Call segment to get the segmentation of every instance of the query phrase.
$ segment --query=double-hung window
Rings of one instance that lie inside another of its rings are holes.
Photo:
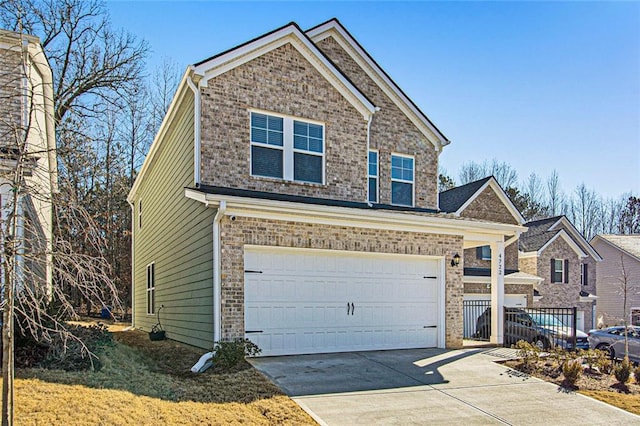
[[[318,183],[324,183],[324,125],[284,116],[279,116],[255,112],[251,112],[251,175],[276,178],[292,181]]]
[[[568,260],[564,259],[551,259],[551,283],[568,283]]]
[[[484,245],[486,246],[477,247],[476,252],[476,256],[478,260],[491,260],[491,249],[489,245]]]
[[[372,203],[378,203],[378,151],[370,150],[368,154],[368,201]]]
[[[152,264],[147,265],[146,271],[147,275],[147,314],[155,314],[155,263],[150,263]]]
[[[586,263],[582,263],[581,266],[581,282],[582,286],[587,286],[588,284],[588,264]]]
[[[413,206],[414,184],[414,158],[409,156],[394,154],[392,155],[391,170],[391,187],[392,185],[391,203],[395,205]]]

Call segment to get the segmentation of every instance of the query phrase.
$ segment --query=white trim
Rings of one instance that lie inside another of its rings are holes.
[[[454,214],[459,215],[488,187],[491,187],[495,193],[516,220],[518,224],[525,224],[525,219],[513,204],[504,191],[497,182],[493,176],[488,181],[477,190]]]
[[[538,255],[542,255],[540,254],[557,239],[560,237],[564,240],[581,259],[588,257],[588,256],[575,242],[565,231],[566,230],[562,229],[556,234],[546,243],[537,251]]]
[[[439,309],[438,322],[438,326],[437,347],[442,349],[446,348],[446,331],[447,327],[446,318],[446,265],[446,258],[441,258],[439,262],[439,271],[438,275],[439,279],[438,291],[439,289],[438,300]]]
[[[145,292],[146,300],[146,314],[147,316],[156,314],[155,303],[156,284],[155,275],[155,260],[146,265],[145,271],[146,283],[146,288]],[[149,293],[153,294],[152,295],[152,300],[153,310],[154,311],[150,312],[149,297]],[[152,276],[151,285],[150,287],[149,273],[151,267]]]
[[[515,273],[513,274],[505,275],[504,280],[504,284],[518,284],[533,285],[541,283],[544,279],[536,276],[511,276],[519,273]],[[468,284],[491,284],[491,276],[481,276],[463,275],[463,283]]]
[[[187,79],[187,84],[194,94],[194,183],[196,186],[200,184],[201,154],[201,99],[200,84],[196,87],[190,76]]]
[[[536,251],[531,251],[533,252],[519,252],[519,256],[518,254],[519,259],[537,258],[540,254]]]
[[[504,235],[514,235],[523,230],[521,226],[465,219],[442,215],[412,214],[401,212],[362,209],[356,208],[328,206],[234,196],[226,196],[215,194],[207,194],[197,190],[186,188],[185,193],[186,197],[200,202],[211,208],[216,208],[224,201],[227,205],[227,215],[233,214],[238,216],[290,221],[306,223],[323,224],[387,230],[392,226],[394,230],[423,233],[437,233],[447,235],[471,236],[476,239],[481,236],[488,242],[503,242]]]
[[[406,206],[408,205],[404,204],[393,203],[393,182],[403,183],[412,185],[412,197],[411,204],[408,206],[411,207],[415,206],[416,177],[416,165],[415,156],[410,155],[396,152],[392,152],[391,155],[390,171],[391,181],[391,204],[398,206]],[[412,180],[407,180],[403,178],[393,178],[393,157],[407,158],[412,160]]]
[[[305,33],[316,43],[331,36],[382,90],[434,146],[439,153],[443,147],[451,143],[446,138],[402,92],[399,88],[381,69],[336,20],[332,20]]]
[[[565,267],[565,262],[566,264],[567,259],[561,258],[554,258],[554,265],[552,270],[551,271],[552,279],[552,283],[556,283],[565,284],[568,279],[568,275],[567,277],[568,272]],[[560,280],[556,280],[554,275],[558,272],[561,272],[561,276]],[[557,266],[558,261],[562,267],[561,270],[562,271],[558,271]]]
[[[584,303],[594,303],[597,301],[598,297],[590,294],[589,296],[580,296],[579,298],[579,302]]]
[[[221,335],[222,330],[221,323],[222,316],[221,311],[221,284],[222,280],[221,269],[221,241],[220,222],[222,218],[226,213],[226,202],[222,200],[219,204],[218,209],[214,217],[212,226],[213,236],[213,293],[213,339],[214,343],[221,340],[222,336]]]
[[[365,120],[375,112],[375,107],[321,52],[295,25],[291,24],[272,33],[259,38],[253,41],[191,68],[195,74],[203,76],[202,85],[206,86],[208,80],[250,61],[288,43],[290,44],[313,65],[315,69],[341,93],[362,115]]]
[[[552,231],[561,224],[564,224],[567,229],[565,229],[565,232],[568,228],[568,232],[574,240],[582,242],[582,248],[586,248],[590,256],[595,260],[599,262],[603,260],[602,258],[595,250],[577,230],[573,224],[564,216],[561,216],[561,218],[548,228],[548,231]]]

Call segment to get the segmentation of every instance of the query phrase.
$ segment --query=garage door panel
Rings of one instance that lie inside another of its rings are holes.
[[[245,270],[252,271],[245,274],[245,326],[247,330],[263,332],[246,334],[263,350],[263,355],[270,355],[437,346],[437,329],[428,329],[424,326],[438,325],[438,280],[424,278],[435,274],[439,270],[437,261],[417,257],[357,254],[349,252],[324,252],[296,249],[262,249],[245,251]]]

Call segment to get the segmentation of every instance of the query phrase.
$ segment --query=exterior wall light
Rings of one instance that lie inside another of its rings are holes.
[[[460,256],[457,252],[453,257],[451,261],[451,266],[454,267],[455,267],[459,266],[461,257]]]

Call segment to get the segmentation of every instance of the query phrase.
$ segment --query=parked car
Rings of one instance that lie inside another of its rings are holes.
[[[616,326],[598,330],[590,330],[588,339],[590,347],[593,349],[608,350],[612,359],[623,359],[625,352],[625,330],[624,326]],[[629,356],[630,360],[636,363],[640,363],[640,327],[634,326],[628,326],[627,331],[629,350]]]
[[[512,345],[521,340],[533,343],[541,349],[546,349],[557,346],[569,350],[574,349],[572,328],[566,325],[554,315],[540,310],[516,308],[507,308],[505,312],[504,331],[504,345]],[[487,308],[477,320],[475,337],[489,339],[491,326],[491,308]],[[589,349],[588,335],[580,330],[576,330],[576,349]]]

